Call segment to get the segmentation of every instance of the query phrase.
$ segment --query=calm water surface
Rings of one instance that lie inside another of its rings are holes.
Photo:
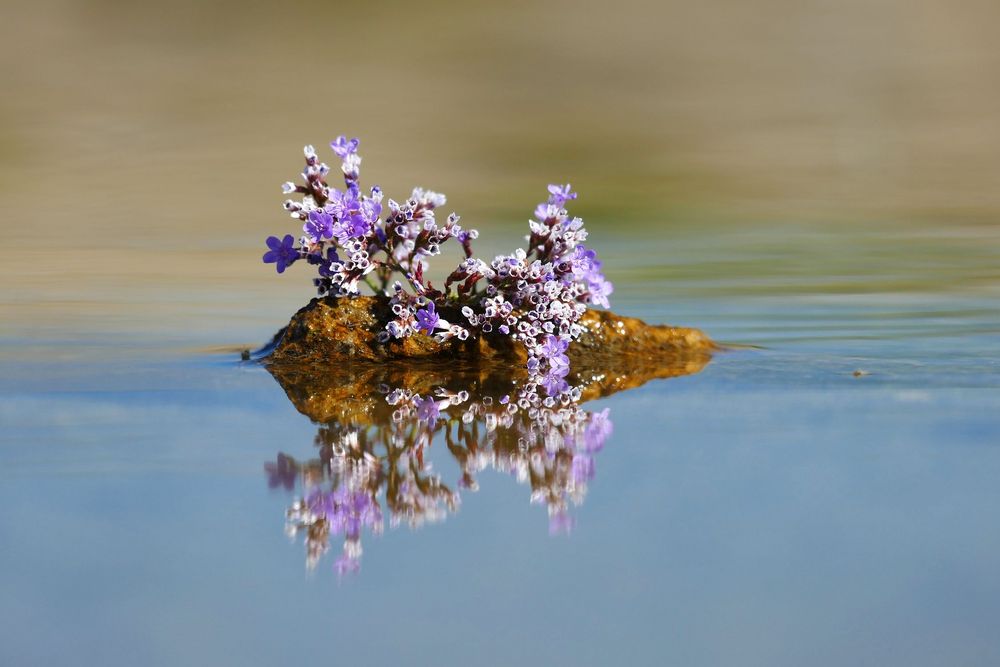
[[[626,656],[634,664],[990,664],[1000,658],[994,627],[1000,612],[1000,485],[1000,379],[995,240],[988,229],[931,243],[889,228],[860,230],[844,248],[830,248],[818,231],[759,228],[752,240],[721,227],[675,235],[654,231],[642,247],[611,239],[606,246],[620,312],[703,327],[719,340],[752,346],[719,354],[698,373],[656,381],[582,405],[588,413],[605,413],[613,426],[576,486],[563,479],[569,519],[551,518],[543,497],[532,500],[532,476],[484,463],[474,490],[459,487],[463,469],[440,429],[424,448],[425,462],[460,502],[425,503],[423,527],[395,526],[382,489],[384,533],[363,525],[358,572],[337,573],[343,535],[309,568],[305,534],[290,535],[285,511],[317,481],[315,463],[351,422],[300,413],[267,370],[210,346],[263,339],[297,303],[277,303],[263,313],[245,301],[227,326],[197,301],[162,306],[185,317],[132,323],[157,332],[96,335],[97,326],[3,339],[0,555],[5,663],[34,664],[71,660],[96,664],[226,664],[294,661],[329,655],[363,664],[607,664]],[[942,285],[934,271],[949,271],[953,281]]]

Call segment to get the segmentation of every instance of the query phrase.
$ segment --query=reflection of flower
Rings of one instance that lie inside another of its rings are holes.
[[[334,563],[334,567],[338,575],[353,574],[359,571],[360,567],[360,559],[349,555],[345,553],[340,556]]]
[[[330,492],[315,490],[306,498],[306,507],[313,517],[325,520],[332,534],[343,534],[350,538],[356,538],[360,536],[362,526],[373,526],[382,521],[381,509],[369,493],[362,490],[349,490],[342,487]]]
[[[572,475],[575,483],[585,483],[593,478],[595,473],[595,465],[593,457],[588,454],[575,454],[572,460]]]
[[[452,391],[441,388],[425,396],[406,389],[385,390],[381,403],[392,412],[368,426],[332,421],[321,425],[315,441],[319,447],[319,459],[299,464],[284,454],[265,466],[271,487],[294,488],[296,478],[301,480],[303,495],[287,510],[289,532],[306,535],[307,563],[312,568],[329,549],[330,537],[339,536],[344,540],[342,553],[332,564],[338,574],[347,575],[360,570],[362,532],[380,533],[383,528],[383,505],[392,528],[404,523],[413,528],[439,521],[456,511],[461,501],[459,489],[472,492],[478,489],[477,473],[489,468],[508,473],[531,488],[530,500],[548,507],[550,534],[568,534],[575,524],[568,507],[581,503],[595,474],[595,453],[601,449],[612,428],[607,409],[594,414],[579,407],[580,388],[569,388],[565,373],[550,372],[546,377],[533,376],[509,394],[470,396],[469,390]],[[455,491],[448,487],[432,470],[427,453],[437,435],[461,467]]]
[[[268,486],[272,489],[282,487],[286,490],[293,490],[298,472],[294,459],[280,452],[277,457],[276,463],[265,463],[265,470],[268,476]]]
[[[549,535],[569,534],[572,530],[574,523],[573,518],[563,509],[559,509],[550,513],[549,518]]]
[[[429,396],[416,403],[416,413],[417,419],[426,424],[433,429],[440,413],[440,407],[436,401]]]
[[[606,408],[601,412],[593,414],[592,418],[584,431],[584,438],[583,447],[584,451],[593,452],[599,451],[603,446],[604,441],[610,436],[613,430],[613,425],[608,417],[610,408]]]
[[[565,379],[565,370],[561,373],[557,370],[553,370],[540,378],[539,382],[546,392],[549,397],[553,397],[557,396],[568,389],[568,383]]]

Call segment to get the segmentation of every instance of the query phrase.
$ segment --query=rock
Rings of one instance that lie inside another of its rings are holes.
[[[357,296],[348,298],[316,298],[293,315],[289,324],[276,335],[264,352],[264,360],[270,363],[326,364],[348,360],[384,361],[392,359],[424,359],[473,361],[496,360],[522,364],[527,358],[522,345],[501,334],[481,336],[478,340],[438,342],[424,333],[384,343],[378,341],[378,336],[393,317],[389,301],[386,297]],[[698,329],[647,324],[635,318],[623,317],[607,311],[588,310],[580,322],[587,331],[570,346],[568,352],[575,371],[602,367],[624,356],[632,357],[634,362],[686,355],[710,355],[718,347]],[[458,323],[463,319],[457,309],[442,307],[439,312],[447,320]]]

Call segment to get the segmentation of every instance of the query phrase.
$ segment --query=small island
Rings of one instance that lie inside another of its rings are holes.
[[[345,189],[332,188],[326,179],[331,169],[319,159],[313,146],[306,146],[302,184],[284,183],[284,193],[298,195],[283,206],[302,227],[303,236],[268,237],[263,262],[274,264],[278,273],[301,260],[317,268],[313,282],[319,295],[299,311],[256,357],[273,365],[302,364],[320,366],[343,361],[432,360],[479,364],[498,362],[518,369],[552,398],[570,390],[571,382],[596,377],[628,377],[638,385],[652,377],[668,376],[689,363],[701,367],[718,347],[698,329],[652,325],[607,311],[613,286],[605,277],[596,252],[584,243],[589,236],[581,218],[570,216],[565,206],[578,197],[569,184],[548,186],[548,198],[533,210],[526,247],[487,262],[474,256],[472,244],[479,232],[463,228],[454,212],[440,225],[435,213],[447,200],[442,194],[416,187],[404,202],[386,199],[378,185],[363,195],[359,185],[359,141],[340,136],[330,146],[341,160]],[[456,240],[465,257],[438,288],[426,278],[429,262],[449,240]],[[374,295],[361,295],[361,285],[368,285]]]

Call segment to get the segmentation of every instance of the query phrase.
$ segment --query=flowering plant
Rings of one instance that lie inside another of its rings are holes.
[[[362,195],[359,182],[358,140],[340,136],[330,146],[342,162],[345,190],[334,189],[325,181],[331,169],[319,159],[313,147],[306,145],[303,184],[284,183],[283,192],[300,196],[283,204],[293,218],[302,222],[303,236],[268,237],[263,262],[275,264],[278,274],[301,259],[318,268],[314,282],[320,295],[346,296],[359,294],[361,282],[390,299],[394,316],[380,336],[384,342],[423,333],[441,341],[499,334],[523,343],[528,351],[528,369],[542,377],[541,383],[553,397],[565,391],[569,364],[566,347],[584,331],[579,321],[589,304],[608,307],[612,286],[604,276],[595,252],[582,244],[588,237],[581,218],[570,218],[564,205],[578,197],[568,185],[548,185],[548,200],[538,205],[530,222],[526,247],[488,262],[473,256],[472,243],[478,236],[477,230],[463,228],[454,212],[439,226],[434,212],[446,203],[445,195],[417,187],[403,203],[385,198],[377,185]],[[440,254],[442,244],[454,238],[466,255],[438,290],[425,277],[429,258]]]

